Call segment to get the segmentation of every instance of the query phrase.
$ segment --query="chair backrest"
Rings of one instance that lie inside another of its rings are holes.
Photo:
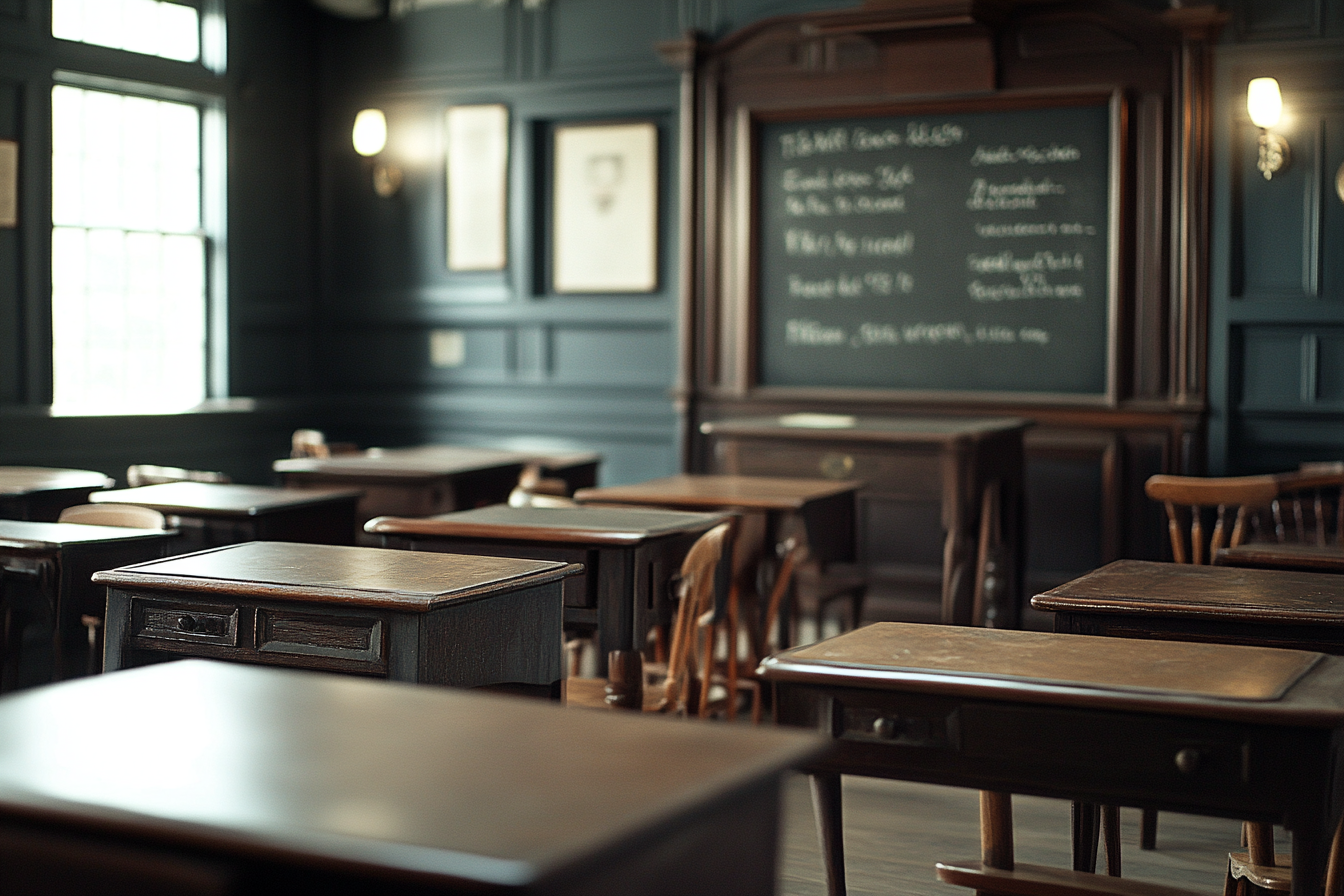
[[[142,464],[134,464],[127,468],[127,483],[131,488],[145,485],[187,481],[200,482],[229,483],[231,479],[225,474],[221,472],[192,470],[176,467]]]
[[[1277,475],[1280,491],[1271,506],[1274,524],[1274,539],[1279,542],[1313,543],[1322,547],[1332,543],[1344,548],[1344,470],[1303,470]]]
[[[1239,545],[1248,539],[1251,515],[1256,511],[1269,508],[1280,493],[1280,479],[1272,475],[1229,477],[1201,477],[1159,474],[1148,478],[1144,489],[1149,498],[1163,503],[1167,516],[1169,536],[1175,561],[1181,563],[1205,564],[1214,562],[1219,548]],[[1203,508],[1216,508],[1215,521],[1210,538],[1204,538]],[[1227,517],[1234,510],[1235,514],[1229,534]],[[1189,548],[1187,552],[1185,526],[1188,526]]]
[[[58,518],[58,522],[146,529],[167,529],[166,517],[156,509],[137,505],[121,504],[86,504],[68,507],[62,510]]]
[[[697,665],[695,648],[700,619],[708,614],[713,614],[718,603],[716,589],[723,584],[725,577],[719,575],[720,564],[732,542],[733,521],[718,524],[702,534],[691,547],[682,563],[679,582],[679,603],[673,623],[665,689],[664,704],[669,710],[684,711],[687,704],[690,680],[696,673]]]
[[[294,431],[291,438],[291,458],[325,458],[331,456],[331,449],[327,442],[323,431],[315,429],[301,428]]]

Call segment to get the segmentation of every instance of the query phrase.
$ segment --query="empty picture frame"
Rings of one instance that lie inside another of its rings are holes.
[[[653,291],[657,285],[657,125],[648,121],[557,126],[554,133],[552,260],[552,288],[558,293],[636,293]]]
[[[452,271],[495,271],[504,269],[507,263],[507,183],[509,114],[506,106],[498,104],[450,106],[445,114],[447,207],[447,268]]]

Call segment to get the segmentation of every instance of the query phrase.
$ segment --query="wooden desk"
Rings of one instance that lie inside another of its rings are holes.
[[[123,503],[151,507],[165,514],[182,535],[174,549],[179,553],[256,540],[303,542],[321,544],[353,544],[356,508],[361,492],[350,489],[311,490],[236,484],[196,482],[174,482],[99,492],[89,497],[92,503]]]
[[[1030,422],[1016,418],[947,418],[788,415],[711,421],[700,426],[711,447],[710,467],[728,473],[774,476],[813,476],[862,480],[858,529],[859,557],[874,585],[885,579],[908,589],[927,577],[920,568],[929,568],[939,589],[941,622],[1014,627],[1018,624],[1025,562],[1025,519],[1023,434]]]
[[[67,507],[88,502],[90,493],[96,490],[108,488],[115,484],[114,480],[101,473],[93,471],[23,466],[0,466],[0,519],[56,522],[61,511]]]
[[[39,881],[42,894],[121,893],[329,893],[428,894],[725,893],[765,896],[775,893],[782,774],[827,747],[820,737],[771,729],[703,724],[623,713],[596,714],[492,695],[192,660],[73,682],[0,700],[0,863],[12,879]],[[96,760],[82,751],[99,743]]]
[[[580,503],[626,504],[693,510],[731,510],[764,513],[768,519],[767,536],[773,543],[787,517],[797,517],[804,526],[811,552],[824,562],[842,562],[854,559],[854,496],[860,482],[800,478],[735,475],[680,474],[633,484],[584,489],[574,495]]]
[[[289,543],[252,542],[95,573],[93,582],[108,586],[104,667],[109,671],[184,656],[362,674],[396,680],[467,687],[502,686],[559,697],[562,678],[561,580],[580,571],[577,566],[556,562],[387,551],[375,548]]]
[[[607,653],[616,649],[641,649],[650,627],[670,621],[670,583],[690,547],[699,536],[727,518],[726,514],[695,513],[639,508],[547,508],[494,506],[423,518],[378,517],[367,523],[366,531],[380,537],[383,547],[555,560],[583,564],[584,571],[565,580],[565,629],[594,631],[600,672],[605,673]]]
[[[1344,655],[1344,580],[1332,574],[1128,560],[1116,561],[1032,598],[1032,607],[1055,614],[1054,631],[1063,633],[1242,644],[1291,648]]]
[[[164,556],[174,532],[64,523],[0,520],[0,615],[7,620],[8,635],[0,645],[4,652],[0,672],[0,690],[7,690],[90,673],[88,632],[81,621],[82,614],[104,617],[104,591],[89,580],[95,571]],[[39,642],[50,646],[40,654],[22,651],[23,629],[34,625],[45,633]]]
[[[777,719],[833,735],[837,750],[809,767],[833,892],[843,892],[839,775],[865,775],[1277,823],[1293,832],[1293,896],[1319,893],[1330,838],[1344,805],[1344,658],[1269,648],[891,623],[879,623],[766,659],[759,673],[775,687]]]
[[[381,515],[419,517],[506,502],[525,464],[524,456],[516,452],[451,446],[433,446],[401,449],[374,449],[354,455],[338,455],[327,458],[290,458],[274,461],[273,468],[286,486],[298,488],[329,487],[355,487],[363,492],[358,508],[355,531],[360,543],[376,543],[363,537],[363,526],[369,519]]]
[[[1344,573],[1344,549],[1337,546],[1296,543],[1248,543],[1236,547],[1219,549],[1216,562],[1221,565],[1286,570]]]

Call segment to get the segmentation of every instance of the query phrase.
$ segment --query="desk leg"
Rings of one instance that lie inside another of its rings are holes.
[[[817,773],[810,776],[812,797],[820,847],[826,873],[828,896],[845,896],[846,891],[843,846],[841,776],[837,773]]]
[[[1300,826],[1292,831],[1292,869],[1290,889],[1291,896],[1310,896],[1323,893],[1323,880],[1327,854],[1320,827],[1312,824],[1312,829],[1305,829]]]
[[[1098,854],[1098,840],[1100,816],[1100,808],[1099,804],[1074,801],[1071,805],[1071,821],[1072,867],[1074,871],[1095,873]]]

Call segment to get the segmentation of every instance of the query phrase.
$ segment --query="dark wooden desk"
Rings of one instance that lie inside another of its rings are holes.
[[[16,466],[0,466],[0,519],[55,522],[64,508],[88,502],[89,495],[96,490],[108,488],[115,484],[114,480],[99,472],[56,468]]]
[[[1015,627],[1019,620],[1026,547],[1023,435],[1030,422],[1016,418],[851,417],[802,414],[709,421],[700,426],[711,447],[710,467],[720,472],[772,476],[810,476],[862,480],[858,529],[859,557],[875,587],[884,579],[907,591],[932,576],[941,596],[941,622]]]
[[[356,517],[355,536],[360,543],[372,544],[376,541],[363,537],[363,526],[370,518],[383,515],[418,517],[502,503],[517,484],[526,459],[517,452],[450,446],[429,446],[420,448],[372,449],[358,454],[333,456],[328,458],[290,458],[274,461],[273,468],[286,486],[298,488],[329,487],[355,487],[363,492]]]
[[[4,651],[0,672],[0,690],[7,690],[90,673],[88,634],[80,616],[88,614],[103,618],[104,590],[90,582],[94,571],[164,556],[173,532],[63,523],[0,520],[0,613],[8,630],[0,646]],[[24,628],[35,626],[44,633],[36,642],[50,646],[39,654],[22,649]]]
[[[321,544],[353,544],[357,503],[362,493],[351,489],[313,490],[237,484],[196,482],[174,482],[99,492],[89,497],[92,503],[119,503],[146,506],[163,512],[181,535],[174,552],[186,552],[256,540],[303,542]]]
[[[727,474],[681,474],[632,484],[582,489],[574,497],[581,503],[624,504],[702,511],[727,510],[764,513],[768,519],[767,539],[776,539],[787,517],[796,517],[805,528],[809,547],[814,555],[825,562],[842,562],[854,559],[855,494],[860,482]]]
[[[1318,894],[1331,835],[1344,805],[1344,659],[1296,650],[893,623],[879,623],[766,659],[759,673],[775,687],[777,719],[833,735],[838,749],[810,767],[833,892],[844,892],[839,780],[841,773],[896,778],[980,789],[1185,812],[1281,824],[1293,834],[1293,895]]]
[[[642,649],[649,628],[669,621],[670,585],[691,545],[699,536],[727,518],[725,514],[683,512],[642,508],[545,508],[494,506],[423,518],[377,517],[368,523],[365,530],[381,538],[383,547],[555,560],[584,564],[584,572],[565,580],[565,628],[595,633],[599,671],[605,673],[607,652],[618,649]]]
[[[1344,573],[1344,548],[1337,546],[1296,543],[1248,543],[1236,547],[1219,549],[1216,562],[1221,565],[1286,570]]]
[[[1054,631],[1063,633],[1259,645],[1344,654],[1344,579],[1332,574],[1128,560],[1116,561],[1032,598],[1033,608],[1055,613]]]
[[[580,490],[574,497],[580,502],[627,504],[696,510],[727,509],[747,517],[738,530],[734,552],[736,572],[761,583],[772,580],[776,572],[772,565],[785,551],[785,543],[790,527],[802,526],[809,553],[823,565],[855,559],[855,494],[860,482],[728,474],[681,474],[632,484]],[[790,621],[796,596],[796,582],[791,579],[779,618],[778,643],[787,646],[790,642]],[[758,637],[757,656],[763,655],[765,640]],[[760,518],[756,526],[751,524],[750,515]],[[765,575],[759,570],[764,563]]]
[[[82,680],[0,699],[0,875],[35,884],[28,892],[67,896],[92,892],[273,894],[312,893],[444,894],[715,893],[769,896],[775,892],[781,777],[787,768],[816,756],[828,744],[816,736],[773,729],[701,724],[629,713],[591,713],[493,695],[193,660]],[[96,759],[79,751],[96,742]]]
[[[375,548],[292,543],[252,542],[95,573],[93,581],[108,588],[104,666],[109,671],[184,656],[352,673],[406,681],[467,687],[500,686],[559,697],[562,678],[561,580],[580,571],[578,566],[558,562],[389,551]]]

